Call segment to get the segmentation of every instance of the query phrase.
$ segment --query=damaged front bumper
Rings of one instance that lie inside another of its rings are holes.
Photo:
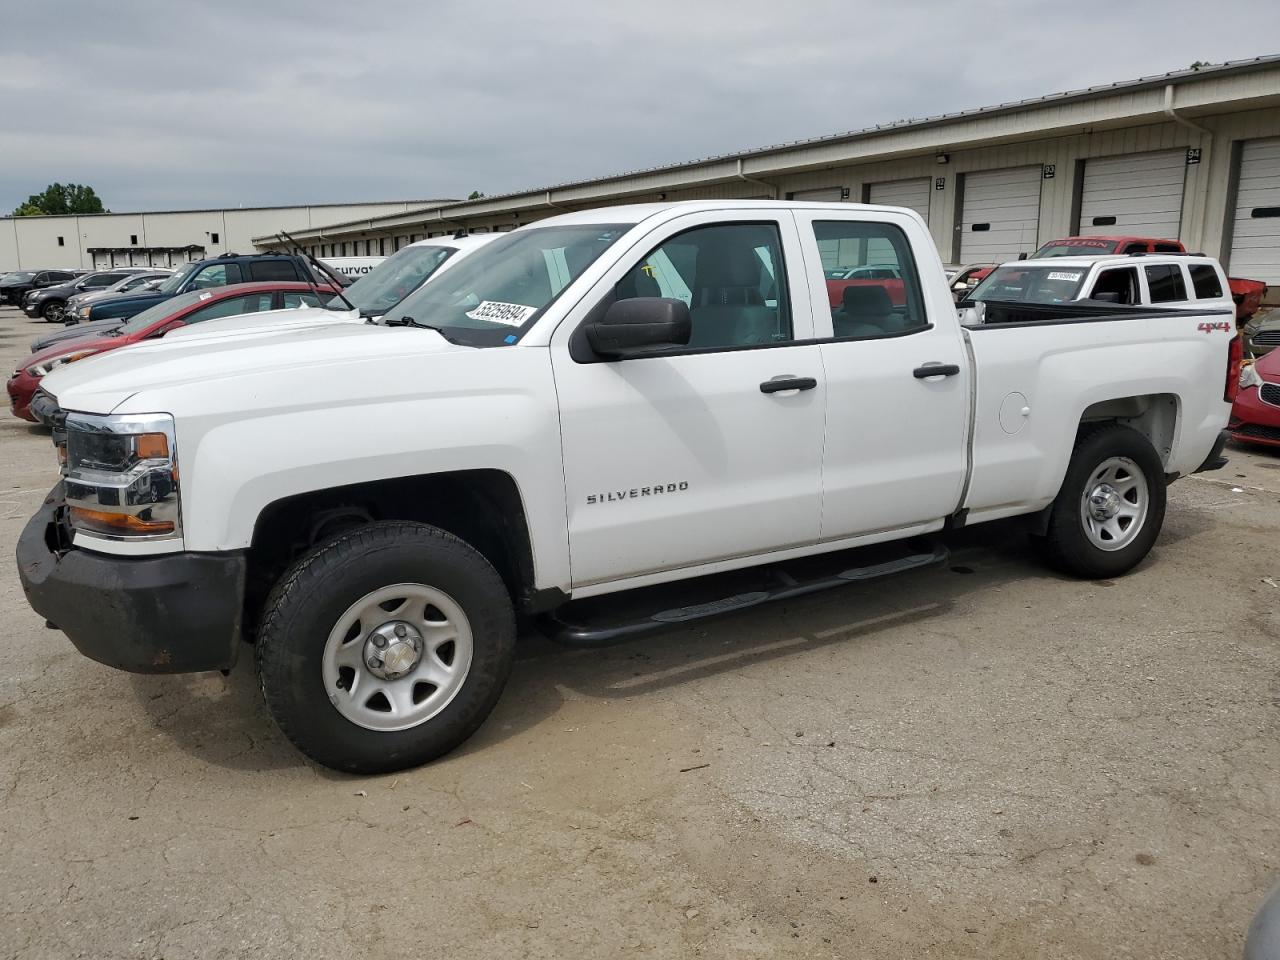
[[[64,632],[82,654],[108,666],[136,673],[179,673],[231,669],[238,656],[247,559],[243,553],[183,553],[138,557],[101,554],[73,546],[64,514],[63,485],[58,484],[26,526],[17,546],[17,562],[21,581],[30,606],[56,628]]]

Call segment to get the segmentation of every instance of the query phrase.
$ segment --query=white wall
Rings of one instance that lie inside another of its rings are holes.
[[[209,257],[229,252],[252,253],[255,249],[251,238],[282,229],[289,230],[310,228],[326,224],[399,213],[419,204],[399,201],[382,203],[146,213],[129,213],[77,216],[0,218],[0,271],[24,268],[67,267],[91,268],[94,264],[89,248],[172,247],[201,246]],[[117,257],[117,262],[127,262],[127,257]]]

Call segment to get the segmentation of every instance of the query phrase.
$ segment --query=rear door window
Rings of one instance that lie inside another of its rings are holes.
[[[188,325],[218,318],[270,310],[273,297],[269,292],[262,294],[254,294],[238,297],[228,297],[195,311],[183,318],[183,324]]]
[[[1152,304],[1187,300],[1186,288],[1180,266],[1176,264],[1157,264],[1144,266]]]
[[[893,224],[864,221],[816,221],[814,226],[815,239],[824,270],[845,269],[845,279],[827,279],[826,284],[834,335],[839,338],[867,339],[913,332],[928,328],[916,266],[907,238],[901,229]]]
[[[1189,264],[1189,272],[1196,299],[1215,299],[1223,297],[1223,290],[1218,272],[1211,264],[1203,263]]]

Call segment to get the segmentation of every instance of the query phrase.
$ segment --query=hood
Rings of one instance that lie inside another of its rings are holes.
[[[274,332],[325,323],[363,323],[356,313],[332,311],[319,308],[292,308],[238,315],[206,321],[201,323],[179,328],[166,335],[166,342],[189,341],[196,339],[223,338],[234,335],[244,336],[261,335]]]
[[[108,303],[114,306],[121,305],[136,306],[138,312],[147,307],[171,298],[175,294],[163,294],[152,292],[141,294],[131,291],[129,292],[108,294],[95,302],[95,306]]]
[[[139,343],[59,368],[43,380],[44,389],[55,396],[63,409],[97,413],[111,413],[136,394],[130,406],[181,414],[185,392],[198,394],[193,402],[201,406],[271,407],[287,403],[302,393],[330,389],[359,396],[373,389],[394,389],[407,380],[398,380],[392,371],[428,355],[482,354],[490,350],[451,344],[433,331],[416,328],[391,328],[349,321],[283,325],[266,331],[163,338]]]
[[[1280,350],[1272,349],[1254,362],[1255,369],[1263,378],[1271,382],[1280,382]]]
[[[71,340],[86,338],[100,337],[120,327],[125,321],[121,319],[110,319],[73,325],[42,336],[33,341],[31,348],[33,353],[41,351],[56,343],[65,343]]]

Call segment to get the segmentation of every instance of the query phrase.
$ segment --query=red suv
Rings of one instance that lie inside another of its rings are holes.
[[[32,398],[44,376],[61,365],[163,335],[175,328],[218,318],[281,309],[324,306],[338,291],[330,286],[281,281],[249,283],[205,290],[197,290],[171,298],[137,314],[108,334],[87,334],[82,338],[61,341],[28,357],[7,382],[11,411],[15,416],[34,422],[39,421],[30,408]]]

